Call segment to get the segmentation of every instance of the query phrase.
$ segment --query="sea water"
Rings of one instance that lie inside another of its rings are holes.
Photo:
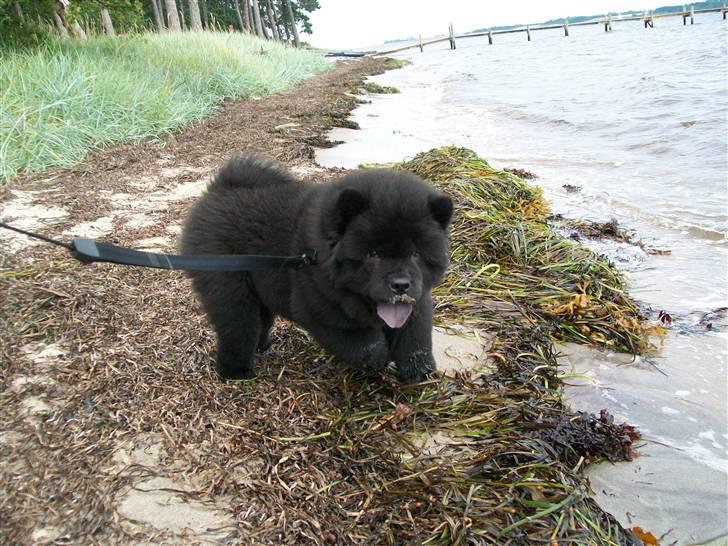
[[[471,148],[496,167],[519,167],[535,173],[554,211],[570,218],[615,219],[647,247],[671,252],[653,256],[638,246],[594,243],[594,250],[607,254],[629,276],[629,292],[655,316],[662,309],[671,315],[674,322],[660,354],[647,359],[590,350],[571,344],[561,347],[563,373],[576,374],[565,389],[566,400],[574,409],[594,411],[607,407],[617,418],[637,425],[644,437],[635,462],[595,466],[588,472],[598,502],[626,526],[648,528],[666,544],[689,544],[711,539],[728,531],[727,385],[728,335],[728,182],[728,79],[727,28],[719,13],[697,15],[695,25],[682,26],[682,18],[658,19],[653,29],[645,29],[639,21],[614,23],[612,32],[605,33],[602,26],[571,28],[567,39],[561,30],[534,32],[530,43],[524,34],[496,36],[491,46],[485,37],[458,40],[454,52],[444,43],[396,55],[413,63],[375,78],[378,83],[399,87],[401,94],[373,96],[352,114],[363,130],[335,130],[330,137],[346,143],[316,155],[322,165],[352,168],[363,162],[396,162],[433,147],[452,144]],[[581,191],[569,192],[564,185],[577,186]]]

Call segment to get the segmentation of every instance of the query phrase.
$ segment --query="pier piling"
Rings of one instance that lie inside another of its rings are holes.
[[[449,37],[450,49],[455,51],[456,47],[454,31],[452,23],[450,23],[449,26]]]
[[[565,37],[567,37],[569,36],[568,17],[565,18],[563,29],[564,28]]]
[[[423,47],[422,36],[423,35],[419,34],[419,47],[421,54],[423,51]]]
[[[527,25],[526,29],[527,37],[528,41],[530,42],[531,40],[530,25]]]
[[[649,13],[645,10],[643,17],[644,23],[644,27],[647,28],[654,28],[654,18],[651,10],[650,9]]]
[[[489,45],[493,45],[492,31],[490,28],[488,31],[488,37]],[[724,15],[724,20],[725,18],[725,13]]]

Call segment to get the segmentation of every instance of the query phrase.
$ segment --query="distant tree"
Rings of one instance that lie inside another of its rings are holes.
[[[296,23],[290,0],[284,0],[285,6],[286,6],[287,20],[288,25],[290,25],[291,31],[293,35],[295,48],[300,46],[299,36],[296,27]]]
[[[198,0],[188,0],[188,9],[190,16],[190,29],[194,31],[202,31],[202,23],[200,15],[200,10]]]
[[[243,16],[240,9],[239,0],[234,0],[235,9],[239,24],[242,31],[247,32],[248,28],[247,22]],[[246,12],[247,15],[247,9]]]
[[[200,0],[200,4],[202,13],[202,24],[205,29],[209,29],[209,12],[207,2],[207,0]]]
[[[260,11],[260,7],[257,0],[252,0],[252,9],[255,27],[257,35],[261,37],[267,37],[262,26],[261,22]]]
[[[177,10],[176,0],[165,0],[165,3],[167,15],[167,28],[174,31],[182,31],[180,20]]]
[[[164,31],[165,27],[163,21],[158,0],[149,0],[152,8],[153,16],[155,24],[160,32]]]
[[[281,40],[278,32],[277,24],[275,16],[274,8],[271,3],[271,0],[265,0],[265,4],[268,21],[268,23],[271,29],[272,35],[276,40]]]
[[[54,17],[56,24],[58,30],[61,35],[65,37],[69,35],[69,27],[66,16],[66,9],[70,0],[56,0],[55,5],[55,12]]]
[[[250,32],[252,31],[252,22],[250,18],[249,0],[243,0],[244,4],[243,13],[243,23],[245,31]]]
[[[294,21],[300,21],[303,31],[308,34],[312,34],[312,26],[308,14],[320,8],[318,0],[299,0],[296,3],[292,2]]]

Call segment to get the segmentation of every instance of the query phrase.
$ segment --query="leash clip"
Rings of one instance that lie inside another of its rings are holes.
[[[317,265],[318,251],[314,251],[312,255],[305,253],[300,256],[301,261],[300,262],[296,269],[301,269],[305,266]]]

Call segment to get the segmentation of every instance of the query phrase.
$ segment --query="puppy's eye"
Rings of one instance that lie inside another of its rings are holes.
[[[379,254],[378,253],[376,250],[372,249],[373,250],[369,250],[368,255],[368,257],[375,257]]]

